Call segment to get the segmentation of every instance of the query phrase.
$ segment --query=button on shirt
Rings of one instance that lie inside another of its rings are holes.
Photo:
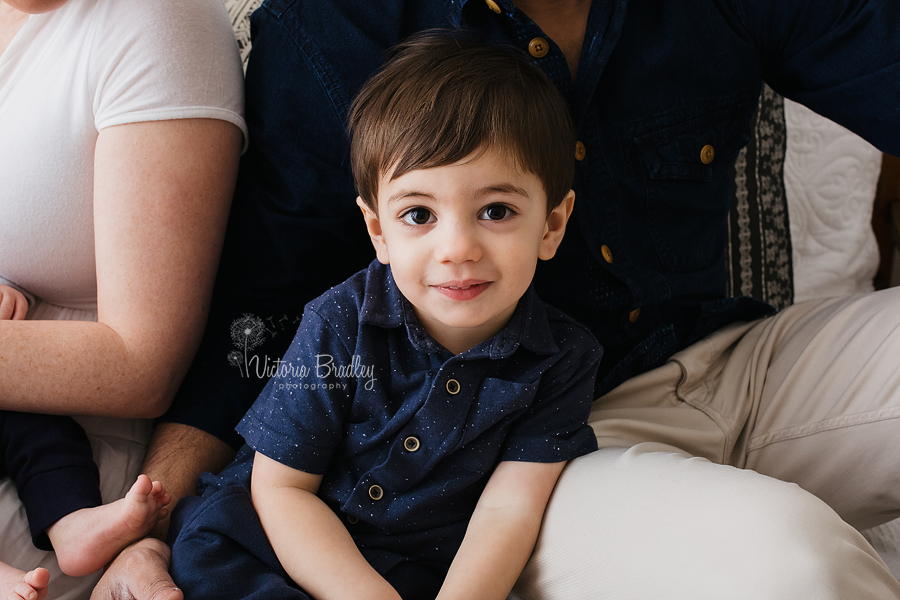
[[[374,261],[370,267],[308,305],[299,330],[278,371],[238,428],[250,447],[288,466],[324,476],[318,495],[352,526],[350,531],[376,569],[392,556],[406,556],[449,563],[462,540],[468,520],[495,464],[501,461],[559,462],[596,450],[596,438],[586,422],[593,397],[593,383],[602,350],[587,329],[542,303],[531,288],[519,303],[507,327],[491,339],[459,355],[450,354],[425,331],[395,285],[388,268]]]
[[[593,0],[575,82],[558,45],[509,0],[429,0],[373,3],[362,0],[268,0],[252,16],[255,34],[247,77],[246,117],[252,142],[243,160],[206,337],[168,420],[184,422],[225,437],[262,388],[262,381],[240,377],[224,358],[232,348],[228,325],[246,313],[294,320],[305,303],[366,265],[374,255],[355,201],[345,124],[349,104],[366,79],[381,65],[386,49],[416,32],[431,28],[464,28],[487,43],[512,45],[530,56],[529,46],[536,37],[547,41],[546,54],[532,61],[552,79],[569,103],[585,151],[575,170],[576,207],[555,259],[539,265],[534,284],[542,299],[590,327],[606,351],[594,393],[600,395],[628,378],[662,364],[670,355],[730,322],[760,317],[773,309],[751,298],[725,298],[726,221],[731,197],[729,171],[746,141],[763,79],[781,93],[850,128],[889,153],[900,155],[900,113],[890,103],[900,97],[900,2],[889,0],[719,0],[703,3],[681,0]],[[280,356],[289,342],[282,335],[265,352]],[[640,305],[641,317],[632,324],[628,314]],[[606,261],[601,247],[610,248],[615,260]]]

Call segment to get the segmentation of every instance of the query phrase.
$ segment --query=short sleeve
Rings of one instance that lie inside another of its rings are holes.
[[[542,376],[535,402],[516,423],[508,436],[505,447],[500,457],[501,461],[556,462],[574,459],[597,449],[596,438],[592,429],[587,423],[591,408],[594,386],[602,350],[593,337],[586,329],[574,325],[566,328],[567,332],[560,343],[560,350],[553,365]]]
[[[900,153],[900,121],[897,110],[900,105],[900,4],[894,0],[728,0],[747,28],[747,34],[758,47],[763,63],[764,78],[773,89],[852,130],[883,150],[895,154]]]
[[[237,44],[223,3],[219,0],[159,0],[152,2],[109,0],[98,0],[98,15],[92,25],[94,29],[90,74],[94,96],[92,103],[97,131],[115,125],[146,121],[191,118],[209,118],[230,121],[242,130],[246,147],[248,133],[243,117],[243,74]]]
[[[270,458],[290,467],[310,473],[323,474],[329,465],[333,454],[343,435],[343,422],[355,393],[354,379],[347,377],[341,377],[333,366],[350,363],[350,356],[335,330],[316,312],[307,309],[296,336],[284,357],[270,366],[273,372],[263,391],[237,428],[249,446]]]

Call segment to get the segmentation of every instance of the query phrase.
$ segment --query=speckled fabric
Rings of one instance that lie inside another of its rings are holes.
[[[494,466],[501,461],[557,462],[581,456],[597,448],[595,436],[586,423],[593,397],[593,384],[602,350],[587,329],[541,301],[531,288],[525,293],[507,327],[494,337],[456,356],[431,339],[394,283],[389,268],[376,262],[308,305],[296,337],[260,397],[237,428],[249,444],[221,475],[201,479],[201,493],[211,501],[235,495],[234,485],[248,488],[253,449],[294,468],[324,475],[319,494],[347,526],[365,557],[399,589],[407,589],[406,579],[422,579],[421,566],[436,574],[427,586],[438,585],[462,541],[468,521]],[[197,546],[194,531],[223,527],[219,515],[196,516],[207,511],[202,501],[190,504],[186,514],[176,515],[175,527],[183,530],[174,544],[175,573],[191,572],[190,560],[211,555]],[[235,519],[231,526],[241,531],[259,524],[254,520]],[[178,544],[190,538],[191,551],[183,553]]]

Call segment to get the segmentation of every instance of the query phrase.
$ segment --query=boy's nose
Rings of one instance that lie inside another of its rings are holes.
[[[482,255],[483,249],[476,232],[471,227],[456,226],[446,229],[440,240],[437,250],[437,259],[441,262],[459,263],[479,260]]]

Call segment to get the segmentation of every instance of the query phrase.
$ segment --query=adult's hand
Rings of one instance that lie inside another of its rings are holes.
[[[92,593],[91,600],[183,600],[184,596],[174,583],[168,573],[171,555],[169,548],[161,541],[151,538],[146,538],[125,549],[110,565]]]

